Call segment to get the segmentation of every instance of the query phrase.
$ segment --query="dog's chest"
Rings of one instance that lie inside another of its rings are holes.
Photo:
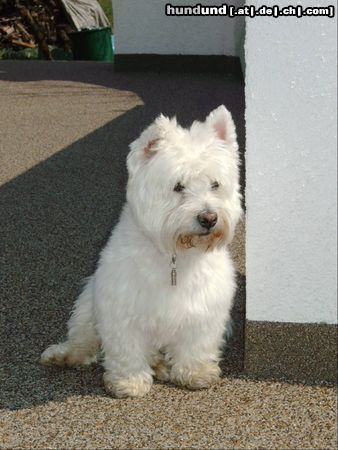
[[[138,296],[137,303],[153,320],[178,321],[187,316],[204,314],[211,305],[216,302],[224,289],[226,269],[223,261],[213,261],[210,256],[207,260],[190,258],[178,258],[175,266],[176,276],[176,284],[172,284],[172,271],[173,267],[169,258],[168,261],[152,259],[150,260],[145,259],[139,266],[138,281]]]

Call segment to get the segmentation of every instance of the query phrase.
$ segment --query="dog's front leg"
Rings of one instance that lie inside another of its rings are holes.
[[[175,341],[168,348],[172,366],[170,376],[171,381],[176,384],[192,389],[200,389],[207,388],[211,385],[219,381],[221,372],[218,364],[220,359],[223,329],[219,326],[211,327],[200,324],[188,324],[177,335]]]
[[[119,398],[128,397],[137,397],[142,396],[149,392],[153,381],[152,376],[153,372],[148,362],[146,344],[142,335],[130,324],[121,331],[121,324],[119,324],[118,329],[113,331],[110,329],[108,338],[103,339],[103,345],[105,373],[103,378],[106,390],[112,395]]]

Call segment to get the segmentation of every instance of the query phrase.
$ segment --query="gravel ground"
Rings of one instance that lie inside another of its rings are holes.
[[[240,147],[244,148],[244,90],[242,81],[221,75],[114,74],[111,64],[25,62],[14,61],[0,63],[0,159],[0,196],[2,249],[1,256],[1,337],[0,448],[188,448],[273,448],[332,449],[337,447],[335,389],[327,386],[309,386],[269,381],[249,380],[243,374],[243,327],[245,311],[244,223],[240,226],[232,249],[238,269],[238,288],[233,315],[234,332],[225,353],[222,365],[224,378],[220,384],[207,391],[191,392],[165,384],[155,384],[149,395],[141,399],[116,400],[107,397],[102,384],[102,369],[100,365],[78,370],[64,370],[41,367],[38,363],[40,352],[49,344],[62,339],[71,307],[79,289],[81,279],[92,271],[100,249],[117,219],[123,202],[126,179],[125,161],[128,145],[159,112],[174,115],[186,126],[194,119],[203,119],[208,112],[223,102],[233,113],[238,129]]]
[[[334,392],[328,388],[294,386],[285,384],[268,382],[256,382],[238,379],[225,379],[220,385],[207,391],[190,392],[166,386],[156,385],[147,397],[141,399],[113,400],[98,392],[91,395],[71,395],[62,402],[52,402],[32,408],[15,411],[4,411],[2,415],[2,432],[3,446],[13,448],[175,448],[226,448],[327,449],[336,448],[335,435],[335,400]]]

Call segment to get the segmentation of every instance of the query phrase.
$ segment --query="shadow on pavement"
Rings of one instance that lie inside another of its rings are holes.
[[[0,78],[13,81],[68,80],[99,84],[113,88],[135,92],[143,99],[144,106],[137,106],[0,187],[1,233],[3,240],[1,258],[1,382],[0,407],[11,409],[27,408],[51,401],[61,401],[72,395],[97,394],[105,396],[101,380],[102,369],[99,365],[77,370],[46,369],[38,364],[40,354],[48,344],[58,342],[65,336],[67,320],[82,279],[93,271],[100,249],[105,242],[112,227],[117,221],[125,196],[126,173],[125,160],[129,144],[145,126],[149,124],[159,112],[177,116],[182,125],[187,125],[195,119],[202,119],[214,108],[224,102],[232,112],[238,128],[240,146],[244,150],[244,88],[242,82],[219,75],[114,74],[110,65],[68,65],[40,62],[21,70],[17,63],[0,64]],[[242,370],[245,281],[242,276],[239,281],[235,312],[235,330],[223,364],[224,375],[237,375]]]
[[[241,183],[243,196],[245,192],[245,106],[244,83],[242,78],[238,78],[231,74],[217,74],[151,73],[115,73],[112,64],[95,62],[56,62],[52,63],[47,61],[0,61],[0,80],[13,82],[66,81],[97,85],[136,93],[144,102],[144,106],[138,122],[133,123],[130,135],[133,139],[140,132],[161,112],[170,117],[176,115],[180,123],[184,126],[188,126],[194,120],[203,120],[210,111],[221,104],[225,104],[232,114],[237,128],[239,146],[242,158],[241,173]]]

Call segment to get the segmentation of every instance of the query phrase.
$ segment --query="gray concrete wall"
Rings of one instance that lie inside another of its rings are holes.
[[[252,320],[310,323],[314,322],[337,323],[336,284],[336,215],[337,85],[337,20],[323,17],[292,18],[262,18],[246,19],[246,107],[247,151],[246,155],[247,185],[246,195],[247,205],[247,319]],[[274,5],[274,0],[252,1],[256,6],[263,4]],[[289,5],[289,0],[281,0],[278,5]]]
[[[165,4],[193,6],[198,3],[190,0],[112,0],[113,4],[114,22],[115,44],[117,54],[176,54],[199,55],[218,55],[239,56],[243,46],[244,18],[235,19],[223,16],[203,16],[199,17],[165,16]],[[224,5],[224,0],[214,0],[210,2],[200,2],[204,5]],[[239,7],[244,4],[244,0],[235,0],[230,3]]]

